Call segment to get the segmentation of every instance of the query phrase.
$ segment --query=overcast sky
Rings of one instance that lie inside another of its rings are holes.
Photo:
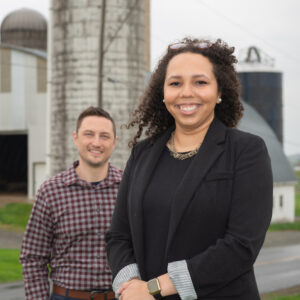
[[[180,39],[185,36],[203,37],[212,39],[221,38],[231,45],[236,47],[236,53],[238,57],[241,50],[251,46],[256,46],[275,59],[275,69],[283,73],[283,85],[284,149],[287,154],[300,153],[300,97],[299,93],[300,79],[300,0],[294,0],[177,0],[151,0],[151,55],[152,67],[156,65],[157,60],[164,52],[169,43]],[[11,11],[19,8],[26,7],[38,10],[48,19],[49,13],[49,0],[0,0],[0,21]]]

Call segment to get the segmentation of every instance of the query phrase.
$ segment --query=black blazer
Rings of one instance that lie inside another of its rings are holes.
[[[264,142],[260,137],[234,129],[228,128],[215,118],[208,131],[201,147],[178,187],[171,209],[169,230],[165,255],[168,262],[186,259],[191,277],[198,299],[226,299],[255,300],[259,297],[253,269],[253,265],[264,241],[266,231],[271,220],[273,183],[269,156]],[[142,279],[145,279],[144,263],[142,205],[143,196],[157,162],[170,136],[171,128],[150,147],[148,139],[141,142],[134,147],[126,167],[120,187],[110,230],[106,236],[108,259],[114,278],[124,266],[133,263],[138,264]],[[178,295],[169,299],[180,299]]]

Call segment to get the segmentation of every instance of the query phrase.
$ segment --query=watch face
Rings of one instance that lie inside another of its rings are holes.
[[[155,278],[156,279],[152,279],[147,283],[148,285],[149,292],[152,296],[153,295],[160,293],[160,288],[158,280]]]

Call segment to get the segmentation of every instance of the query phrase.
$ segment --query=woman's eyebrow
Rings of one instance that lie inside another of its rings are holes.
[[[203,74],[195,74],[191,76],[193,77],[192,78],[204,77],[205,78],[209,79],[209,77],[207,75]],[[176,79],[180,79],[184,76],[176,75],[171,75],[171,76],[166,79],[169,80]]]

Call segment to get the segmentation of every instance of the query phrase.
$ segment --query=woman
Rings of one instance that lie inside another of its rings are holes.
[[[110,229],[106,236],[108,260],[113,273],[113,286],[121,300],[148,299],[204,299],[257,300],[259,296],[253,269],[253,265],[261,247],[271,218],[272,206],[272,176],[269,156],[263,140],[257,136],[234,129],[242,115],[243,108],[239,98],[240,89],[234,65],[237,61],[233,53],[234,49],[220,40],[213,43],[205,40],[185,39],[179,43],[170,45],[153,74],[130,126],[138,125],[138,131],[132,142],[133,149],[122,180]],[[147,139],[137,143],[145,127]]]

